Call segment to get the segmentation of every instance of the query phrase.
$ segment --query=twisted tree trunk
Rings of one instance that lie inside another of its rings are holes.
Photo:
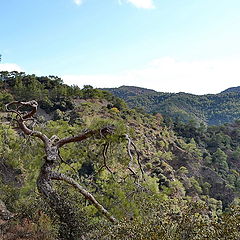
[[[73,142],[80,142],[93,136],[103,137],[114,132],[114,128],[111,126],[106,127],[96,130],[90,130],[76,136],[60,139],[56,135],[49,138],[41,132],[29,129],[25,123],[27,121],[32,121],[33,117],[37,110],[38,104],[36,101],[22,102],[17,101],[7,104],[6,107],[7,111],[17,114],[15,119],[18,124],[18,127],[27,135],[36,137],[42,140],[44,144],[46,156],[44,158],[44,162],[41,168],[37,182],[37,186],[39,191],[59,217],[61,223],[59,235],[61,239],[71,240],[80,238],[81,230],[78,222],[78,218],[74,210],[57,191],[53,188],[52,183],[54,180],[63,181],[69,184],[76,189],[89,201],[110,221],[114,223],[116,220],[94,197],[77,182],[73,179],[63,174],[54,171],[54,169],[58,164],[59,166],[58,157],[59,148],[66,144]],[[21,107],[31,107],[31,111],[24,115],[20,111]]]
[[[59,239],[64,239],[62,240],[69,239],[78,239],[81,235],[81,228],[79,224],[79,220],[77,215],[76,212],[73,207],[71,207],[64,197],[55,190],[52,186],[51,169],[53,168],[53,164],[45,162],[41,168],[41,169],[37,182],[37,186],[39,191],[43,196],[49,205],[55,212],[59,217],[60,224],[59,231]]]

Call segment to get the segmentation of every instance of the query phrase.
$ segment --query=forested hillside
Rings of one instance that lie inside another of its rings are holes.
[[[222,92],[222,93],[233,92],[240,92],[240,87],[239,86],[237,87],[232,87],[227,89],[223,91]]]
[[[57,76],[41,77],[14,72],[1,72],[0,91],[1,122],[0,129],[0,236],[4,239],[41,239],[45,240],[66,239],[120,239],[148,239],[152,240],[171,239],[239,239],[240,225],[240,121],[216,126],[208,126],[194,121],[184,122],[172,120],[158,113],[153,115],[136,109],[129,108],[125,102],[108,92],[87,86],[82,89],[76,86],[67,86]],[[171,109],[175,109],[176,102],[183,106],[182,97],[190,103],[207,107],[208,102],[210,110],[218,106],[217,101],[223,104],[230,104],[230,99],[238,99],[233,93],[218,95],[218,100],[212,95],[203,96],[200,103],[197,96],[185,94],[161,94],[150,91],[132,88],[126,95],[130,104],[141,99],[138,106],[147,108],[149,100],[175,102],[169,105],[168,116],[171,116]],[[46,148],[50,140],[53,148],[71,140],[75,140],[59,149],[58,157],[53,169],[57,175],[50,187],[54,189],[54,196],[59,196],[58,200],[61,206],[57,207],[51,203],[53,199],[44,197],[39,188],[39,176],[45,164],[51,164],[52,159],[48,159]],[[88,194],[91,194],[107,213],[100,209]],[[62,176],[68,176],[68,182],[60,181]],[[193,112],[194,116],[203,117],[200,113]],[[75,223],[71,223],[71,215],[76,219]],[[30,108],[32,105],[37,109],[36,113]],[[74,182],[74,188],[70,183],[70,177]],[[214,109],[216,113],[224,110]],[[11,103],[6,110],[5,105]],[[189,112],[196,108],[188,108]],[[222,97],[229,100],[225,102]],[[60,208],[66,210],[60,212]]]
[[[123,87],[104,89],[123,99],[133,108],[137,108],[149,113],[160,113],[169,117],[186,122],[190,120],[194,120],[198,122],[203,122],[210,125],[219,125],[225,123],[230,123],[240,118],[240,93],[239,88],[231,88],[218,94],[196,95],[181,92],[179,93],[170,93],[156,92],[152,90],[144,89],[133,87],[121,86]]]

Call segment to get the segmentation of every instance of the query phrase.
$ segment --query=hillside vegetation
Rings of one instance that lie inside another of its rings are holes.
[[[14,100],[21,101],[36,100],[40,106],[35,124],[30,121],[28,127],[42,132],[48,136],[56,135],[61,138],[74,135],[105,126],[114,126],[116,130],[113,136],[106,138],[90,138],[80,143],[72,143],[60,150],[60,166],[56,171],[70,176],[95,196],[98,201],[118,220],[118,224],[111,224],[85,199],[66,184],[56,182],[54,186],[74,209],[78,218],[81,231],[74,239],[127,239],[148,239],[152,240],[171,239],[239,239],[240,225],[240,122],[236,121],[225,125],[209,126],[192,121],[187,122],[173,121],[159,114],[153,115],[129,108],[125,102],[108,92],[86,86],[82,90],[76,86],[66,86],[59,77],[41,77],[14,72],[1,72],[0,88],[1,123],[0,128],[0,197],[3,202],[0,206],[4,210],[0,214],[0,229],[3,239],[58,239],[64,226],[62,220],[46,202],[38,192],[36,182],[44,155],[42,143],[33,137],[24,135],[15,123],[13,114],[6,113],[3,105]],[[121,137],[126,134],[131,137],[135,147],[128,149],[128,142]],[[139,89],[138,94],[126,93],[130,99],[137,99],[143,92]],[[162,94],[144,91],[147,99]],[[163,94],[162,99],[166,99],[184,95]],[[110,148],[105,152],[106,142]],[[71,239],[67,236],[60,239]]]
[[[205,123],[209,125],[219,125],[225,123],[230,123],[240,118],[240,93],[239,88],[231,88],[218,94],[196,95],[181,92],[179,93],[171,93],[157,92],[152,90],[135,87],[122,86],[118,88],[112,88],[104,89],[125,100],[131,108],[137,108],[149,113],[160,113],[176,120],[180,120],[185,122],[192,120]]]

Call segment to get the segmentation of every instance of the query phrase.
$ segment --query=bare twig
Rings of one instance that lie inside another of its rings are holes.
[[[84,140],[93,136],[97,137],[98,136],[102,138],[104,135],[104,137],[110,134],[114,134],[113,133],[115,129],[113,126],[108,126],[103,128],[95,130],[87,130],[87,131],[76,136],[72,136],[70,137],[64,138],[60,140],[56,143],[56,146],[59,148],[68,143],[75,142],[80,142]]]
[[[126,134],[125,133],[125,138],[128,140],[127,151],[130,158],[129,165],[128,163],[128,168],[133,175],[136,176],[137,176],[137,175],[131,167],[133,163],[133,157],[131,151],[131,141],[130,137]]]
[[[140,161],[140,155],[138,150],[137,149],[135,144],[131,141],[131,144],[134,148],[136,152],[137,156],[137,161],[142,174],[142,176],[144,179],[145,180],[144,176],[144,172]]]
[[[26,126],[25,121],[32,119],[33,115],[35,114],[37,110],[38,104],[35,100],[27,102],[14,101],[8,104],[6,104],[6,108],[7,112],[15,113],[17,115],[18,119],[16,119],[17,122],[20,129],[27,135],[31,135],[40,138],[46,145],[48,141],[49,140],[47,137],[47,136],[42,133],[38,131],[34,131],[30,129]],[[31,108],[32,110],[23,116],[19,110],[22,106],[26,106]],[[17,106],[17,110],[15,110],[9,107],[14,106],[12,105],[16,105]]]
[[[133,158],[131,151],[131,147],[132,145],[135,151],[136,151],[137,157],[137,162],[141,171],[143,177],[144,179],[144,172],[142,168],[142,166],[140,162],[140,156],[138,151],[137,150],[136,146],[132,141],[130,137],[126,134],[124,136],[127,141],[128,141],[127,150],[128,154],[130,158],[129,165],[128,163],[128,168],[132,174],[136,177],[137,175],[133,169],[132,170]]]
[[[56,180],[61,180],[71,185],[75,188],[88,200],[104,215],[107,219],[114,223],[118,222],[117,221],[100,203],[94,198],[92,194],[91,194],[87,191],[80,185],[74,180],[71,178],[61,173],[53,172],[51,174],[51,179]]]

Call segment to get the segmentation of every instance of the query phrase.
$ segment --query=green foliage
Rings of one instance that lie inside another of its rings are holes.
[[[5,104],[6,104],[12,101],[13,99],[13,97],[10,93],[3,91],[1,92],[0,93],[0,111],[4,111],[5,109]]]
[[[40,107],[50,114],[45,114],[34,129],[41,131],[49,137],[56,135],[61,138],[80,134],[90,129],[95,130],[109,125],[115,128],[114,134],[103,138],[93,137],[79,143],[71,143],[59,150],[63,161],[56,170],[71,176],[96,197],[120,222],[116,225],[110,225],[81,195],[64,183],[54,183],[54,187],[65,197],[79,215],[79,219],[85,239],[226,239],[237,239],[239,231],[239,203],[237,199],[240,188],[240,175],[238,167],[240,156],[240,121],[226,125],[209,127],[196,121],[174,122],[160,115],[152,116],[136,110],[128,109],[124,101],[104,91],[87,86],[81,89],[76,86],[65,86],[60,78],[54,76],[40,77],[23,73],[5,73],[4,83],[1,84],[0,99],[2,106],[11,99],[28,100],[34,98],[40,102]],[[55,239],[59,220],[39,196],[36,187],[36,182],[44,154],[41,142],[31,137],[27,137],[5,124],[0,124],[0,173],[2,177],[0,185],[0,195],[11,211],[18,213],[20,221],[25,218],[30,219],[37,233],[47,229],[45,235],[37,239]],[[169,103],[168,109],[188,119],[188,111],[178,108],[182,105],[186,109],[190,104],[199,105],[197,97],[180,94],[157,94],[151,91],[143,91],[149,96],[139,102],[139,106],[147,106],[153,101],[164,101]],[[133,158],[131,163],[125,133],[131,137],[136,147],[131,146],[130,152]],[[142,92],[138,89],[139,93],[134,95],[134,88],[127,95],[136,100]],[[107,142],[109,146],[105,158],[102,151]],[[138,156],[145,172],[143,177],[141,173]],[[137,177],[129,170],[129,163],[136,173]],[[177,106],[171,102],[173,98],[180,103]],[[43,121],[51,115],[53,120]],[[6,174],[12,175],[10,180],[6,178]],[[188,103],[181,100],[183,96]],[[207,105],[208,98],[203,99]],[[12,120],[9,115],[6,121]],[[231,207],[231,202],[237,206]],[[198,116],[199,112],[193,112]]]
[[[122,86],[123,87],[104,89],[123,99],[128,103],[130,107],[135,108],[142,109],[146,112],[151,113],[160,113],[176,120],[180,120],[186,122],[193,120],[200,124],[203,122],[212,125],[217,125],[231,122],[240,118],[240,102],[239,100],[240,92],[238,91],[223,92],[219,94],[200,95],[196,95],[185,93],[171,93],[155,92],[155,91],[142,88]]]
[[[73,99],[106,99],[112,107],[121,110],[126,109],[126,105],[124,101],[120,99],[115,97],[110,93],[99,89],[95,89],[89,85],[84,86],[83,89],[81,89],[75,85],[71,86],[68,86],[63,83],[62,79],[56,76],[40,77],[35,76],[37,75],[28,75],[22,72],[0,72],[1,76],[0,83],[0,107],[3,111],[4,104],[12,100],[12,99],[24,101],[35,99],[40,103],[40,107],[48,113],[58,109],[62,111],[72,110],[74,107]]]
[[[217,168],[219,172],[223,173],[227,171],[229,171],[229,167],[227,161],[227,156],[219,147],[216,152],[213,153],[212,158],[213,164],[216,165]]]
[[[184,174],[188,174],[189,172],[187,168],[183,166],[182,166],[177,170],[179,172],[177,173],[181,175]]]
[[[144,221],[128,220],[128,219],[115,226],[98,225],[94,231],[87,234],[87,239],[126,239],[124,240],[133,239],[140,240],[147,239],[151,240],[178,239],[226,239],[226,235],[228,239],[238,239],[239,233],[239,221],[234,221],[239,219],[239,209],[232,209],[227,213],[217,218],[212,218],[208,216],[208,208],[204,203],[178,200],[168,201],[163,201],[156,204],[157,198],[153,199],[149,199],[146,201],[142,201],[142,213],[145,213]]]
[[[202,194],[202,189],[198,181],[193,177],[189,178],[191,185],[194,191],[198,193],[198,194]]]
[[[194,157],[194,158],[199,160],[200,159],[202,158],[202,153],[200,149],[198,147],[194,139],[195,138],[191,138],[189,143],[187,143],[183,141],[179,141],[179,142],[181,145],[181,147]]]
[[[64,115],[62,111],[58,109],[54,111],[53,120],[59,120],[63,119]]]
[[[211,184],[207,182],[204,182],[202,185],[203,194],[209,195],[209,189],[211,188]]]

